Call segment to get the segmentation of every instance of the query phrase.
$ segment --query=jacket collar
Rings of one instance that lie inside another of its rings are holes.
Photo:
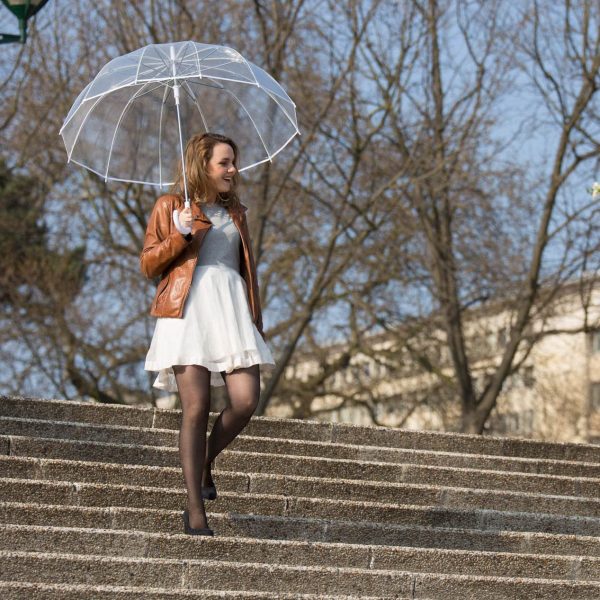
[[[199,205],[194,202],[191,203],[192,211],[192,215],[194,220],[199,220],[206,223],[210,224],[211,222]],[[228,208],[227,209],[232,218],[238,217],[242,217],[248,209],[244,204],[240,203],[240,207],[236,209]]]
[[[198,205],[194,202],[191,203],[191,204],[193,220],[199,220],[206,223],[211,223],[207,216],[206,215]]]

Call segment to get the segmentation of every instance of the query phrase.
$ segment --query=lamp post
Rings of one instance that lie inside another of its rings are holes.
[[[49,0],[1,0],[4,5],[16,16],[19,22],[20,35],[10,34],[6,34],[0,33],[0,44],[18,42],[25,44],[27,35],[27,20],[37,13],[46,3]]]

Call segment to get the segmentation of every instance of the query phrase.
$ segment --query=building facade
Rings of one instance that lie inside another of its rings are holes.
[[[347,366],[324,378],[324,365],[334,363],[346,350],[342,343],[327,348],[326,356],[303,356],[287,368],[284,383],[285,393],[271,403],[267,414],[275,416],[303,416],[322,420],[360,424],[375,424],[421,430],[458,430],[460,425],[460,399],[453,391],[453,373],[443,331],[434,325],[422,328],[425,334],[407,336],[404,332],[379,334],[366,338],[367,349],[353,354]],[[583,298],[580,286],[575,284],[565,286],[551,303],[551,308],[536,308],[526,339],[520,346],[515,362],[520,367],[507,378],[486,427],[486,433],[549,440],[600,443],[600,286],[596,281]],[[512,313],[510,305],[465,313],[465,339],[476,391],[481,391],[490,375],[501,360],[510,332]]]

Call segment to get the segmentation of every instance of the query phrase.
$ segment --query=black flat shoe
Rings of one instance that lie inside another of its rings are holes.
[[[182,516],[184,524],[184,532],[189,535],[210,536],[214,536],[213,530],[209,528],[192,528],[189,524],[189,515],[187,510],[184,510]]]
[[[202,498],[208,500],[214,500],[217,498],[217,494],[216,487],[214,486],[208,486],[206,487],[202,487]]]

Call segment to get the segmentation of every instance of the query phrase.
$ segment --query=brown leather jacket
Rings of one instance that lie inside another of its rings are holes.
[[[173,222],[172,213],[174,209],[182,210],[184,206],[182,199],[178,195],[167,194],[158,198],[148,221],[143,248],[140,258],[140,268],[144,275],[150,279],[161,276],[152,305],[150,314],[156,317],[182,317],[184,304],[188,295],[201,244],[212,224],[197,204],[191,203],[193,221],[190,241],[178,231]],[[227,209],[240,233],[240,272],[246,283],[249,305],[253,320],[259,332],[264,337],[257,276],[246,217],[247,207],[242,204],[240,209]]]

